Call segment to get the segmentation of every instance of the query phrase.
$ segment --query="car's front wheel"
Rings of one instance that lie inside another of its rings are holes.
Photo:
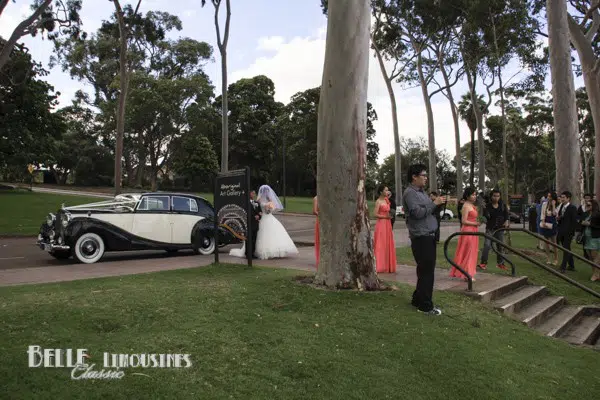
[[[78,260],[83,263],[90,264],[94,263],[100,260],[104,254],[105,250],[105,245],[103,239],[97,234],[90,232],[88,232],[81,235],[76,241],[74,249],[74,254],[77,259]]]
[[[199,236],[195,241],[194,246],[194,253],[198,254],[207,255],[214,253],[215,249],[215,241],[214,237]]]

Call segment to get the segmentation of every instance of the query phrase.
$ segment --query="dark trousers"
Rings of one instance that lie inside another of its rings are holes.
[[[563,256],[561,266],[560,268],[562,272],[567,269],[567,263],[569,270],[574,270],[574,259],[572,255],[565,252],[563,252]],[[570,235],[558,235],[557,239],[557,243],[561,246],[570,251],[571,249],[571,242],[574,236]]]
[[[255,228],[257,229],[251,229],[252,241],[252,245],[250,249],[250,246],[246,245],[246,254],[247,258],[253,258],[254,256],[255,251],[256,247],[256,241],[258,229],[258,227]]]
[[[414,258],[417,264],[416,270],[417,276],[417,281],[416,288],[413,294],[411,304],[420,310],[426,312],[430,311],[433,307],[432,297],[433,293],[435,267],[436,261],[436,246],[435,235],[429,236],[422,236],[411,238],[411,247]]]
[[[486,238],[484,244],[482,252],[481,261],[482,264],[487,264],[489,252],[492,244],[491,240]],[[498,231],[494,232],[487,231],[486,234],[491,235],[499,241],[504,242],[504,231]],[[500,253],[497,253],[497,264],[503,264],[504,261]],[[500,252],[504,252],[504,249],[499,245],[495,246]]]

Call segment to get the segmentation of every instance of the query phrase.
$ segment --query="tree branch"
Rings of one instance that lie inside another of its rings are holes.
[[[7,5],[9,1],[10,0],[0,0],[0,15],[1,17],[2,13]]]
[[[578,52],[582,66],[584,65],[592,65],[595,61],[596,57],[593,50],[591,41],[586,37],[575,20],[573,18],[571,15],[568,15],[568,22],[571,41],[574,46]]]
[[[230,4],[230,0],[226,0],[226,17],[225,34],[223,42],[223,47],[226,48],[227,46],[229,35],[230,19],[231,15]]]
[[[599,1],[593,2],[592,0],[592,5],[585,14],[584,18],[581,25],[583,28],[587,22],[590,18],[595,18],[598,14],[598,12],[596,12],[600,7],[600,3]]]
[[[593,21],[592,25],[589,30],[585,34],[585,38],[592,42],[596,34],[600,28],[600,14],[597,10],[600,5],[600,0],[592,0],[592,7],[588,11],[584,20],[587,23],[588,15],[593,15]]]
[[[221,40],[220,30],[219,25],[218,17],[221,0],[212,0],[215,9],[214,16],[214,22],[216,30],[217,41],[217,45],[221,51],[223,44]]]
[[[0,53],[0,69],[5,65],[8,60],[13,49],[16,43],[20,38],[24,36],[28,29],[33,23],[44,11],[50,4],[53,0],[45,0],[29,17],[20,23],[18,25],[13,31],[9,39],[5,42],[1,52]]]

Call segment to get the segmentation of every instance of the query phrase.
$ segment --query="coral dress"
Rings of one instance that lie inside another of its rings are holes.
[[[392,226],[389,219],[378,219],[375,226],[374,241],[374,253],[376,260],[376,271],[379,273],[395,273],[397,261],[396,256],[396,252],[393,234]],[[390,209],[390,205],[388,201],[385,203],[380,203],[379,207],[375,210],[377,216],[389,216]]]
[[[479,248],[479,236],[460,236],[453,261],[469,274],[471,277],[475,277]],[[475,207],[469,211],[467,218],[468,221],[473,223],[477,222],[478,213]],[[479,228],[477,226],[463,225],[460,230],[462,232],[478,232]],[[450,273],[450,277],[467,278],[459,270],[452,266]]]

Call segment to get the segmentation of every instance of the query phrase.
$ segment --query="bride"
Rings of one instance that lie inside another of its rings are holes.
[[[282,258],[292,254],[298,254],[297,248],[282,224],[273,214],[273,213],[284,209],[278,197],[270,186],[266,185],[262,185],[259,189],[257,199],[262,211],[262,216],[259,223],[259,227],[256,240],[255,256],[260,259]]]

